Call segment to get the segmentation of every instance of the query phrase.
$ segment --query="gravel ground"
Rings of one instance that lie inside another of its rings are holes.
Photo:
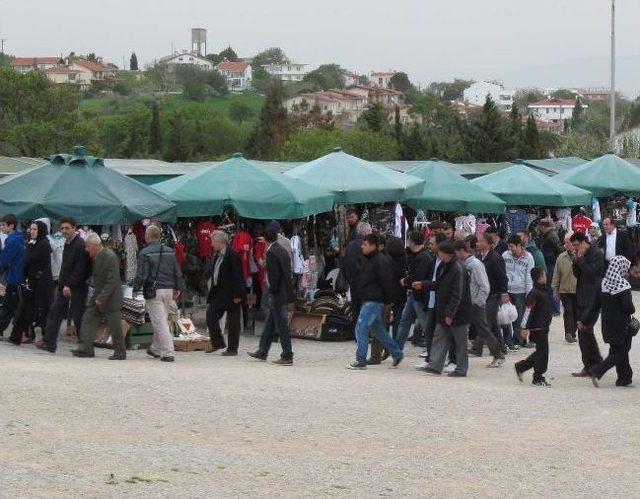
[[[472,358],[468,378],[431,377],[413,370],[420,349],[408,348],[408,356],[397,371],[381,365],[359,373],[344,369],[354,354],[354,344],[294,340],[295,367],[280,367],[258,362],[243,355],[232,359],[198,352],[178,353],[174,365],[148,359],[143,351],[131,351],[126,362],[107,362],[108,351],[98,351],[98,359],[75,359],[69,355],[70,344],[63,344],[55,356],[28,347],[16,348],[0,342],[1,389],[0,398],[0,497],[344,497],[514,497],[640,497],[640,388],[614,388],[615,372],[608,373],[597,390],[588,380],[571,378],[569,373],[580,368],[579,347],[564,343],[560,319],[554,319],[548,377],[554,387],[540,388],[517,382],[512,365],[527,353],[510,354],[504,369],[486,369],[489,358]],[[243,336],[240,349],[254,349],[258,338]],[[632,348],[632,366],[640,368],[640,348]],[[274,345],[272,357],[279,355],[279,345]],[[640,311],[640,296],[634,296]]]

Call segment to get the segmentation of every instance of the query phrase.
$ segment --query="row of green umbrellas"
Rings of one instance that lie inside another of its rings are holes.
[[[338,149],[318,159],[294,168],[283,174],[274,172],[237,154],[228,160],[149,187],[106,167],[101,159],[86,155],[83,147],[76,147],[72,155],[54,155],[43,165],[0,182],[0,211],[16,213],[22,219],[70,216],[88,224],[130,223],[143,218],[154,217],[170,221],[178,217],[215,216],[230,208],[244,218],[271,219],[292,219],[329,211],[337,204],[381,203],[393,201],[403,202],[416,209],[457,212],[500,213],[508,206],[532,205],[564,207],[590,204],[592,195],[606,196],[619,192],[634,195],[640,194],[640,169],[611,153],[552,177],[521,164],[469,181],[454,171],[451,164],[434,159],[423,162],[404,175],[384,166],[349,155]]]

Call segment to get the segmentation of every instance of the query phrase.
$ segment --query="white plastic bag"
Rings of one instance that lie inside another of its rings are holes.
[[[516,307],[511,302],[507,302],[509,303],[502,304],[499,308],[497,316],[497,321],[500,326],[504,326],[512,324],[516,320],[518,315]]]

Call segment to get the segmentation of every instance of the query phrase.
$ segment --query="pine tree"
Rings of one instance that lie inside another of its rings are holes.
[[[149,146],[149,150],[151,154],[156,154],[160,152],[162,148],[162,138],[160,122],[160,118],[159,107],[157,101],[152,101],[152,115],[150,123]]]
[[[509,122],[508,133],[511,146],[509,153],[512,159],[516,159],[522,152],[523,141],[522,118],[517,105],[513,104],[512,107],[509,118]]]
[[[546,154],[541,144],[539,133],[536,122],[533,116],[531,114],[527,121],[524,134],[523,155],[527,159],[534,159],[545,158]]]
[[[169,121],[169,131],[167,147],[165,154],[165,159],[170,162],[179,161],[186,161],[189,157],[189,141],[188,137],[187,124],[183,114],[181,111],[175,111]]]
[[[402,142],[403,138],[403,129],[401,121],[400,110],[399,106],[395,105],[394,126],[394,134],[399,146]]]
[[[358,121],[364,129],[375,132],[381,132],[387,130],[389,125],[389,111],[381,104],[377,102],[369,105],[367,109],[362,113]]]
[[[584,120],[584,109],[581,102],[581,99],[577,96],[576,100],[571,121],[571,130],[577,130],[583,124]]]
[[[258,121],[248,140],[247,150],[252,158],[266,160],[277,160],[288,137],[291,131],[290,122],[287,111],[283,104],[284,98],[284,89],[283,84],[279,81],[273,81],[269,86],[267,95],[259,116]]]
[[[469,142],[468,148],[474,161],[487,162],[505,161],[510,159],[510,143],[507,131],[499,111],[490,96],[487,96],[482,112],[473,125],[471,131],[468,137]]]
[[[133,71],[138,71],[138,61],[135,53],[134,51],[131,55],[130,60],[130,70]]]

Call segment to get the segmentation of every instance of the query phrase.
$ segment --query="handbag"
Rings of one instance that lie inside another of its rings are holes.
[[[147,279],[143,286],[143,296],[145,300],[154,299],[156,296],[156,291],[157,281],[159,270],[161,263],[163,250],[164,246],[161,245],[160,253],[155,275],[153,282]]]
[[[632,336],[636,336],[638,332],[640,329],[640,322],[635,316],[631,316],[628,326],[628,330],[631,335]]]

